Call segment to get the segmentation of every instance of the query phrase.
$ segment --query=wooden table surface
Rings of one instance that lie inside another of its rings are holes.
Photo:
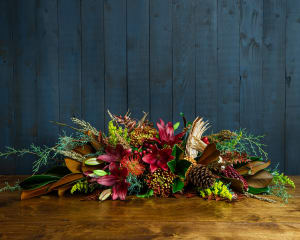
[[[101,239],[220,239],[300,239],[300,176],[292,178],[298,187],[290,192],[294,196],[286,205],[279,203],[268,203],[253,199],[245,199],[234,203],[207,201],[200,198],[140,199],[131,199],[124,201],[107,201],[103,202],[91,201],[82,201],[77,197],[70,197],[58,198],[54,194],[28,200],[20,201],[18,192],[0,193],[0,239],[26,239],[30,240],[39,239],[86,239],[90,240]],[[16,177],[0,176],[0,186],[6,180],[10,181]]]

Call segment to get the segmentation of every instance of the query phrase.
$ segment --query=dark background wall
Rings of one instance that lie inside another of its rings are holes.
[[[102,130],[108,121],[106,108],[117,114],[123,114],[130,108],[134,116],[140,118],[142,110],[149,112],[151,120],[155,121],[159,118],[176,121],[180,119],[179,113],[184,112],[191,121],[197,114],[211,121],[213,130],[246,128],[257,134],[266,134],[267,149],[274,164],[280,163],[280,168],[290,174],[300,174],[299,143],[300,131],[300,0],[101,0],[0,0],[0,144],[2,150],[7,144],[23,148],[32,142],[40,144],[54,144],[60,129],[50,124],[49,120],[68,122],[70,117],[75,116],[86,119]],[[30,173],[33,157],[22,158],[0,159],[0,173],[9,174]]]

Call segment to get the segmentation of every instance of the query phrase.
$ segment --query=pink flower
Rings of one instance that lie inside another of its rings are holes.
[[[158,149],[156,145],[152,147],[152,153],[150,153],[146,155],[142,158],[143,161],[149,164],[150,164],[150,168],[151,172],[154,172],[157,168],[161,168],[164,170],[168,170],[168,167],[167,162],[173,159],[174,157],[170,154],[172,154],[172,150],[170,149]]]
[[[106,154],[102,155],[101,155],[96,159],[103,161],[111,163],[114,162],[120,162],[122,158],[131,152],[131,148],[130,150],[124,149],[122,145],[120,144],[119,144],[115,147],[117,148],[113,148],[109,146],[105,149]]]
[[[174,135],[174,131],[173,124],[170,122],[166,123],[168,124],[166,126],[164,122],[161,118],[160,120],[160,123],[157,123],[157,125],[159,132],[159,139],[155,138],[154,140],[156,140],[159,144],[164,145],[168,145],[172,147],[177,143],[179,143],[184,134],[184,132]]]
[[[127,193],[128,188],[130,184],[126,181],[126,178],[128,174],[128,170],[125,168],[119,168],[116,163],[112,162],[109,167],[109,168],[111,175],[107,175],[99,178],[97,180],[98,183],[105,186],[112,186],[112,199],[115,200],[119,198],[121,200],[125,200]]]

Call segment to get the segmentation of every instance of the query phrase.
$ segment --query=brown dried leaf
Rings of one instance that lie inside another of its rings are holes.
[[[97,151],[98,151],[102,148],[102,144],[97,140],[98,136],[96,136],[90,131],[88,131],[87,134],[90,138],[91,140],[91,142],[90,142],[93,148]]]
[[[244,191],[244,183],[242,181],[238,179],[230,178],[223,177],[223,180],[224,178],[225,182],[230,183],[230,188],[231,188],[236,191],[239,192],[243,193]]]
[[[75,152],[84,156],[90,154],[94,153],[95,152],[94,149],[88,144],[86,144],[82,146],[79,146],[73,149],[74,152],[75,150]]]
[[[249,186],[255,188],[264,188],[268,186],[269,186],[273,179],[273,175],[267,171],[266,170],[262,170],[254,175],[245,177],[246,181],[247,181]]]
[[[77,161],[69,158],[65,158],[65,162],[68,169],[73,173],[80,173],[81,171],[82,162]]]
[[[270,159],[268,162],[258,161],[254,161],[250,162],[243,166],[237,169],[237,172],[241,175],[253,175],[262,170],[268,167],[271,163]]]
[[[208,165],[208,164],[217,160],[219,160],[218,159],[220,155],[220,151],[216,149],[216,145],[215,143],[211,143],[205,148],[203,153],[202,154],[198,162],[200,164],[204,165]]]
[[[64,185],[60,187],[56,190],[58,190],[58,196],[61,197],[65,194],[65,192],[71,188],[72,186],[72,184],[68,184]]]
[[[49,189],[49,191],[51,191],[55,189],[56,189],[61,186],[72,182],[80,179],[84,177],[85,176],[81,173],[72,173],[70,174],[69,174],[63,177],[59,180],[58,181],[53,183]]]

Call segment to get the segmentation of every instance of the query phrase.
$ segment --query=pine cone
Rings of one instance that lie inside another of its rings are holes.
[[[194,186],[199,187],[203,189],[209,188],[214,184],[215,180],[215,178],[212,173],[206,166],[199,164],[195,165],[189,170],[188,177],[189,180]]]
[[[246,180],[232,167],[231,166],[227,166],[223,172],[224,176],[228,178],[238,179],[238,180],[242,181],[244,185],[244,189],[247,190],[248,190],[248,184]]]

